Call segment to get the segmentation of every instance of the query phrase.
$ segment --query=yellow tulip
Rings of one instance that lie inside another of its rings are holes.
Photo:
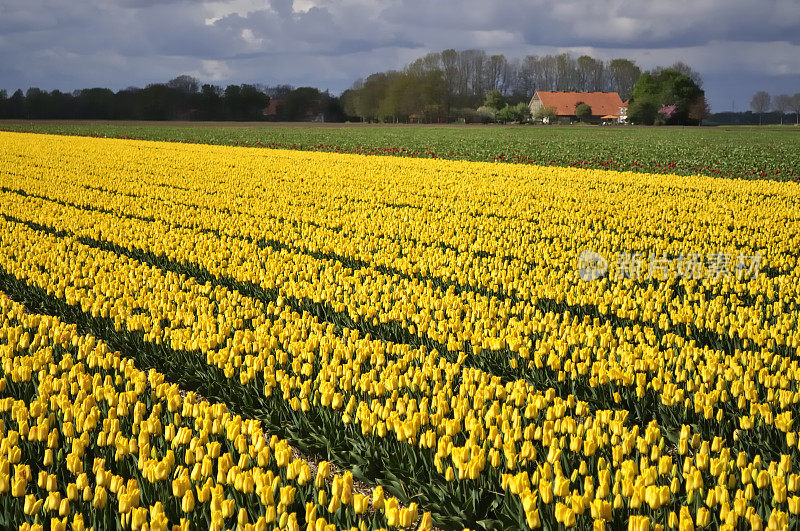
[[[105,506],[107,498],[107,494],[105,488],[102,486],[97,486],[94,492],[94,496],[92,500],[92,504],[95,509],[103,509]]]
[[[697,527],[706,527],[710,520],[710,513],[706,507],[702,507],[697,511],[696,522]]]
[[[243,508],[240,508],[240,509],[237,516],[237,522],[239,526],[244,527],[247,525],[249,520],[247,511]]]
[[[787,490],[784,477],[782,476],[776,476],[771,479],[773,494],[773,503],[784,503],[787,499]]]
[[[355,514],[364,514],[368,506],[369,502],[369,496],[365,496],[359,493],[355,493],[353,497],[353,506]]]
[[[193,511],[195,507],[195,500],[194,495],[192,489],[187,489],[181,499],[181,510],[186,513],[189,513]]]
[[[12,481],[11,488],[11,493],[13,497],[22,497],[25,493],[27,485],[27,480],[23,478],[16,478]]]
[[[34,494],[27,494],[25,498],[23,510],[24,514],[28,515],[32,515],[38,512],[44,500],[37,500]]]
[[[430,512],[423,513],[421,521],[419,526],[418,531],[430,531],[433,527],[432,521],[432,517]]]
[[[59,514],[60,517],[64,517],[68,515],[70,512],[69,504],[69,500],[67,498],[63,498],[60,502],[58,510]]]
[[[790,498],[788,498],[788,502],[789,512],[794,515],[800,514],[800,496],[793,496]]]

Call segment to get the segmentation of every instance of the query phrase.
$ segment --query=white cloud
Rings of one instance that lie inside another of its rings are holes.
[[[225,61],[211,60],[201,60],[202,67],[200,71],[194,75],[195,77],[213,82],[225,81],[230,76],[231,72],[230,66]]]

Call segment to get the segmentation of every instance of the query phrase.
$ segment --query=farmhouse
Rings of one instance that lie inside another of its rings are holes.
[[[534,117],[540,108],[553,108],[560,123],[570,123],[577,120],[575,108],[583,102],[591,108],[591,117],[589,121],[595,123],[605,122],[624,123],[627,112],[627,102],[623,102],[617,92],[572,92],[550,91],[536,91],[529,104],[531,112]]]

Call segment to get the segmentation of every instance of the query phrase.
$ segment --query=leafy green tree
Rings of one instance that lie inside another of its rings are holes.
[[[515,120],[515,114],[513,109],[510,105],[506,104],[503,108],[497,111],[496,116],[496,121],[503,123],[507,123],[511,122]]]
[[[515,105],[511,105],[507,104],[495,114],[498,122],[505,123],[514,122],[523,123],[529,120],[531,115],[529,107],[524,103],[519,103]]]
[[[366,78],[360,91],[359,104],[359,111],[358,115],[363,119],[370,122],[377,121],[381,113],[382,102],[386,96],[388,89],[392,81],[400,74],[394,70],[370,75]]]
[[[419,99],[419,87],[415,85],[413,77],[406,73],[398,73],[390,83],[387,88],[386,93],[379,106],[379,113],[384,121],[394,122],[405,121],[413,114],[418,107]]]
[[[36,87],[33,87],[28,89],[26,93],[27,115],[28,118],[38,119],[48,117],[49,97],[48,93]]]
[[[318,89],[313,87],[298,87],[288,94],[280,110],[279,119],[290,121],[303,121],[313,119],[321,113],[323,109],[324,94]],[[261,107],[266,106],[266,102]]]
[[[110,118],[114,111],[114,102],[115,96],[114,92],[109,89],[103,88],[82,89],[77,95],[76,101],[78,114],[81,118],[96,119]],[[163,110],[165,118],[172,118],[167,110]],[[164,106],[169,105],[165,102],[170,98],[164,95]],[[162,84],[158,87],[168,90]],[[147,95],[150,96],[155,93],[148,92]]]
[[[653,125],[658,108],[661,106],[661,92],[659,84],[650,72],[645,72],[639,78],[634,85],[632,93],[632,101],[629,105],[628,112],[628,120],[633,124]]]
[[[661,104],[668,105],[676,105],[676,110],[671,119],[671,123],[681,125],[695,125],[697,124],[689,119],[689,113],[691,105],[700,98],[704,97],[704,92],[696,82],[689,75],[678,73],[677,71],[668,69],[664,72],[662,84],[665,86],[665,92],[661,93],[664,99]]]
[[[161,83],[157,84],[150,84],[139,92],[142,102],[142,118],[148,120],[169,120],[177,117],[173,114],[174,104],[174,100],[178,92]],[[95,94],[86,95],[86,100],[91,101],[95,99]],[[81,97],[83,97],[83,91],[81,91]]]
[[[432,69],[415,76],[412,83],[416,84],[417,98],[413,112],[422,115],[425,121],[431,122],[449,118],[449,95],[446,81],[441,70],[437,69]]]
[[[555,123],[558,117],[556,108],[552,107],[539,107],[533,117],[535,121],[540,121],[543,123]]]
[[[421,121],[439,121],[448,119],[450,106],[450,95],[447,81],[443,69],[436,67],[441,61],[439,54],[430,54],[412,63],[403,71],[392,71],[371,75],[365,81],[358,80],[341,97],[342,109],[347,116],[360,118],[366,121],[386,121],[391,122],[406,121],[413,117]]]
[[[7,116],[10,118],[23,118],[26,114],[26,106],[25,95],[21,89],[17,89],[7,101]]]
[[[689,77],[698,87],[703,88],[703,83],[702,76],[696,71],[687,64],[681,61],[677,61],[667,68],[669,69],[674,70]],[[657,72],[661,72],[664,68],[658,68],[654,70]]]
[[[531,112],[529,106],[525,102],[521,102],[512,107],[516,121],[520,123],[524,123],[530,121],[531,117]]]
[[[49,94],[48,118],[61,119],[75,118],[75,99],[71,94],[65,93],[58,90],[54,90]]]
[[[592,115],[592,109],[588,104],[584,103],[579,103],[575,109],[575,114],[578,119],[583,122],[589,121]]]
[[[359,112],[360,104],[360,93],[358,89],[352,88],[344,91],[340,97],[341,107],[345,117],[345,119],[356,118],[362,119]]]
[[[129,87],[119,91],[114,96],[114,100],[113,115],[114,119],[134,119],[139,120],[144,119],[144,101],[142,89],[135,87]]]
[[[198,97],[198,102],[201,119],[208,120],[219,120],[224,119],[223,92],[221,87],[209,84],[203,84]]]
[[[639,77],[633,89],[632,101],[629,105],[628,114],[629,121],[637,124],[652,125],[659,118],[658,111],[665,106],[675,106],[674,112],[670,113],[667,123],[671,124],[682,125],[696,124],[698,120],[690,119],[690,110],[693,104],[704,97],[704,91],[687,75],[673,69],[668,68],[654,72],[646,72]]]
[[[498,112],[495,108],[486,106],[480,106],[476,111],[479,120],[485,123],[493,122],[496,120],[497,112]]]
[[[639,125],[653,125],[654,121],[655,121],[658,109],[653,101],[646,100],[635,100],[628,106],[627,118],[631,123]]]
[[[484,103],[484,106],[492,108],[499,111],[505,107],[506,103],[505,99],[500,91],[496,89],[489,91],[486,95]]]

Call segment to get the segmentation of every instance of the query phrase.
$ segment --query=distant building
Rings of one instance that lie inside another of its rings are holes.
[[[620,114],[618,118],[618,122],[621,123],[626,123],[627,121],[627,112],[629,104],[629,100],[626,100],[620,108]]]
[[[577,120],[575,112],[576,107],[583,103],[588,105],[592,112],[589,122],[598,123],[605,122],[624,123],[627,117],[627,102],[623,102],[617,92],[571,92],[549,91],[536,91],[529,104],[531,112],[534,117],[539,108],[554,108],[560,123],[570,123]]]
[[[267,107],[263,110],[263,114],[266,118],[276,120],[280,112],[280,108],[283,104],[283,100],[277,98],[273,98],[269,100]]]
[[[331,120],[325,116],[324,101],[315,100],[307,103],[290,116],[287,116],[286,101],[278,98],[272,98],[269,102],[266,108],[263,109],[263,114],[267,120],[278,121],[282,120],[287,121],[312,122],[324,122]]]

